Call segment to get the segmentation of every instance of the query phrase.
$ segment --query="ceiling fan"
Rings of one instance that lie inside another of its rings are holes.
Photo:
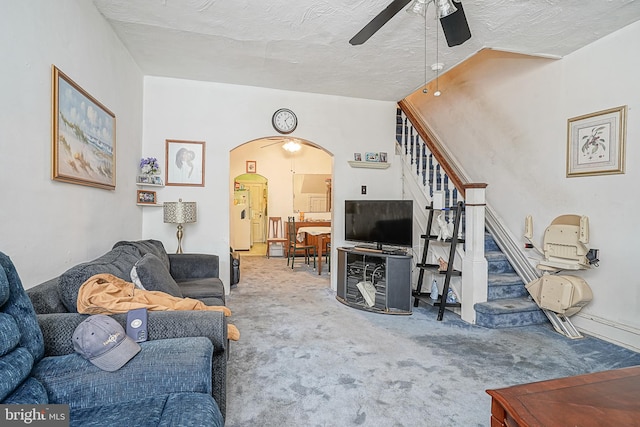
[[[428,3],[433,2],[437,7],[443,31],[449,47],[460,45],[471,37],[470,31],[462,5],[462,3],[456,1],[455,4],[450,0],[414,0],[409,10],[424,14]],[[386,8],[375,17],[348,42],[352,45],[359,45],[364,43],[401,10],[413,0],[393,0]]]
[[[280,144],[284,150],[294,153],[293,152],[298,152],[303,145],[308,146],[312,146],[305,141],[296,138],[286,137],[268,137],[264,140],[274,141],[261,146],[260,148],[265,148],[273,145]]]

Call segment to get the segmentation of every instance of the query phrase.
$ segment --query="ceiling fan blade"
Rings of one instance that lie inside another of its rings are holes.
[[[259,148],[264,148],[277,144],[282,144],[285,142],[280,138],[274,142],[269,143],[265,145],[263,145]],[[275,138],[267,138],[265,139],[271,140],[275,140]]]
[[[410,2],[412,0],[394,0],[390,4],[355,35],[349,42],[352,45],[359,45],[365,42]]]
[[[443,31],[449,47],[460,45],[471,38],[471,34],[461,2],[456,2],[455,4],[457,11],[450,15],[440,19]]]

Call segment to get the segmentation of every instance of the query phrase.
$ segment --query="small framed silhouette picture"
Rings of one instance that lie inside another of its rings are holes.
[[[361,153],[354,153],[354,161],[362,161],[362,158]]]
[[[385,152],[380,152],[379,155],[379,161],[382,162],[386,163],[387,161],[387,153]]]

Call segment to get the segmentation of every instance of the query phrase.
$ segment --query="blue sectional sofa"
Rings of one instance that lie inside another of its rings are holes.
[[[74,329],[88,316],[77,312],[77,297],[80,286],[94,274],[109,273],[131,283],[131,273],[134,267],[141,283],[146,289],[163,291],[178,297],[188,297],[198,299],[209,305],[225,305],[225,296],[223,284],[219,277],[219,256],[207,254],[168,254],[160,241],[154,240],[117,242],[110,251],[95,259],[72,267],[57,277],[26,290],[33,304],[40,327],[45,333],[45,356],[56,356],[73,352],[71,339]],[[149,311],[148,316],[148,335],[150,340],[189,337],[207,337],[213,346],[213,356],[211,365],[212,387],[211,393],[224,417],[226,410],[226,377],[228,353],[227,320],[221,312],[209,311]],[[111,316],[122,325],[126,325],[126,314],[116,314]]]
[[[143,426],[224,426],[224,419],[212,395],[211,360],[214,352],[211,340],[202,337],[150,340],[141,344],[142,350],[123,367],[113,372],[103,371],[74,351],[71,338],[74,328],[70,323],[64,322],[61,328],[72,328],[70,334],[60,333],[51,323],[45,330],[41,330],[34,308],[23,287],[17,272],[9,257],[0,252],[0,404],[50,405],[55,404],[69,405],[70,426],[111,426],[120,425]]]

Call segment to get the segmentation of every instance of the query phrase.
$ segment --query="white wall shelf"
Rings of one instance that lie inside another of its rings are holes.
[[[136,183],[137,186],[144,187],[164,187],[164,185],[163,184],[159,184],[143,183]]]
[[[163,204],[161,203],[137,203],[138,206],[149,207],[163,207]]]
[[[348,162],[351,167],[358,168],[382,169],[387,169],[390,165],[390,163],[386,162],[376,162],[356,161],[348,161]]]

